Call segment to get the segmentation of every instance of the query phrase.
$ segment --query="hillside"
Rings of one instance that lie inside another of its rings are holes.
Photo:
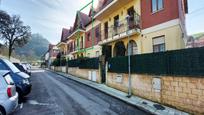
[[[49,41],[42,36],[43,35],[37,34],[32,34],[32,37],[26,45],[20,48],[16,48],[15,53],[20,56],[21,60],[25,60],[27,61],[27,60],[31,61],[32,60],[36,60],[40,59],[43,54],[48,50]]]
[[[204,35],[204,31],[203,33],[199,33],[195,34],[192,35],[194,39],[198,39],[203,37]]]

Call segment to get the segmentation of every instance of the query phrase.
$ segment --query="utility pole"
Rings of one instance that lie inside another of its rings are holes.
[[[128,42],[128,93],[127,97],[131,98],[130,97],[132,96],[131,83],[131,67],[130,62],[131,64],[130,55],[131,55],[130,52],[130,41],[129,28],[129,23],[130,17],[128,14],[126,18],[127,20],[127,28]]]

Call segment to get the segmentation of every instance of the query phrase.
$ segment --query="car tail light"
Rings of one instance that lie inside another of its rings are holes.
[[[7,88],[7,93],[8,97],[12,97],[12,88],[10,87]]]

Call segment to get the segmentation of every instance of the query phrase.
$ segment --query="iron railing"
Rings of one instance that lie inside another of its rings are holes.
[[[101,36],[102,40],[109,39],[107,38],[112,38],[117,35],[119,35],[128,31],[136,29],[141,29],[140,22],[140,15],[138,14],[133,15],[135,16],[130,16],[129,18],[129,22],[128,19],[124,19],[118,22],[114,22],[117,24],[112,25],[105,29],[101,30]]]

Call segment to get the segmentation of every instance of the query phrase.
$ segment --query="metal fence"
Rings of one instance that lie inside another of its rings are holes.
[[[144,74],[163,75],[167,75],[184,76],[182,75],[189,76],[204,76],[204,47],[202,48],[196,48],[180,50],[157,53],[146,54],[138,55],[131,56],[131,73]],[[126,56],[124,57],[117,57],[109,59],[109,67],[108,71],[110,72],[123,73],[128,73],[128,57]]]

